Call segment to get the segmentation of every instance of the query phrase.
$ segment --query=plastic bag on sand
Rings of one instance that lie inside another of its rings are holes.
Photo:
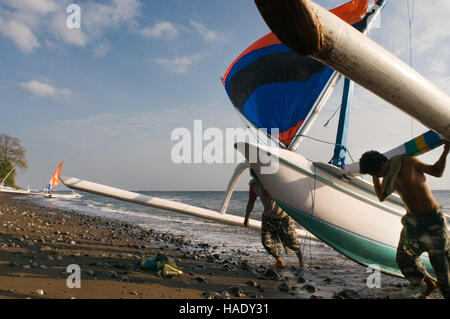
[[[184,273],[179,269],[168,264],[164,263],[161,267],[158,273],[159,276],[165,278],[171,278]]]
[[[154,271],[157,272],[158,276],[165,278],[171,278],[184,273],[178,268],[178,267],[173,259],[159,252],[156,256],[151,256],[146,258],[142,261],[141,266],[144,270]]]
[[[157,267],[158,267],[157,263],[155,259],[155,256],[151,256],[144,259],[141,264],[141,268],[145,270],[153,271],[157,271]]]

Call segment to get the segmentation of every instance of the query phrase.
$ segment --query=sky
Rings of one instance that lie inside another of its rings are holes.
[[[63,174],[130,190],[225,190],[237,163],[175,163],[171,154],[176,142],[171,137],[176,128],[185,128],[193,132],[194,120],[202,120],[203,129],[244,128],[243,122],[231,104],[219,79],[236,57],[252,43],[269,32],[253,1],[249,0],[212,1],[208,0],[110,0],[0,0],[0,133],[14,136],[20,139],[27,152],[28,169],[19,171],[16,181],[22,186],[43,189],[60,162],[64,161]],[[450,0],[424,1],[388,0],[377,28],[369,36],[408,64],[412,58],[412,66],[445,92],[450,95]],[[424,126],[356,84],[350,120],[348,147],[351,156],[355,161],[368,149],[386,151],[426,131]],[[338,118],[332,116],[340,104],[343,89],[340,83],[308,135],[325,141],[334,142]],[[334,146],[307,139],[296,151],[314,161],[329,162]],[[68,29],[66,20],[73,13],[65,11],[71,3],[80,7],[80,28]],[[450,168],[442,178],[428,178],[432,189],[450,189]],[[425,162],[434,163],[443,151],[441,147],[419,158]],[[343,4],[344,0],[315,0],[317,4],[329,9]],[[411,13],[414,6],[412,25],[412,57],[410,53],[408,4]],[[238,189],[247,190],[248,175],[238,182]],[[58,186],[58,190],[66,190],[65,186]],[[328,127],[323,125],[331,118]]]

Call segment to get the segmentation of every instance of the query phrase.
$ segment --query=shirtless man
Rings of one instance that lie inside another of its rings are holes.
[[[450,149],[450,143],[446,140],[442,154],[434,165],[428,165],[413,157],[405,155],[398,155],[389,160],[381,154],[375,151],[370,151],[363,154],[360,160],[360,173],[372,175],[375,192],[380,201],[384,201],[395,189],[399,194],[406,206],[407,212],[401,220],[403,227],[397,249],[397,263],[404,276],[414,285],[419,285],[423,280],[427,287],[418,297],[425,298],[434,290],[439,287],[443,295],[446,299],[450,298],[449,291],[450,280],[449,273],[449,250],[450,244],[448,234],[446,217],[438,203],[435,199],[426,181],[425,174],[441,178],[445,169],[446,159]],[[431,264],[437,277],[437,281],[427,273],[425,267],[418,257],[424,252],[428,252]],[[393,186],[389,189],[389,182]],[[379,178],[383,178],[381,184]]]

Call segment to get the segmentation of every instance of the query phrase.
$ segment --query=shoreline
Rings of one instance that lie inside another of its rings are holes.
[[[101,217],[91,217],[74,211],[49,209],[26,200],[14,200],[14,195],[0,193],[0,298],[46,298],[107,299],[111,298],[166,299],[216,299],[220,298],[259,299],[277,299],[296,298],[291,293],[280,291],[279,286],[283,284],[283,278],[272,280],[263,275],[268,269],[253,270],[238,252],[226,258],[210,252],[220,247],[212,247],[206,243],[194,244],[183,236],[161,233],[123,222]],[[156,255],[159,251],[174,259],[183,274],[172,279],[158,277],[155,272],[141,270],[140,264],[145,255]],[[81,288],[67,288],[66,281],[69,275],[65,273],[67,266],[73,264],[79,265],[81,270]]]
[[[0,299],[188,299],[236,299],[247,300],[276,299],[409,299],[418,291],[410,290],[407,280],[381,274],[382,287],[375,289],[367,288],[368,269],[342,256],[321,242],[307,242],[301,239],[306,266],[303,281],[297,281],[296,264],[289,263],[285,269],[274,271],[266,265],[256,264],[247,252],[228,248],[225,244],[220,245],[198,242],[185,236],[162,232],[106,217],[91,216],[68,209],[57,209],[44,206],[27,199],[16,199],[14,194],[0,194]],[[141,270],[141,262],[145,256],[154,255],[160,252],[172,258],[184,273],[172,279],[159,277],[155,272]],[[81,272],[81,288],[67,288],[66,281],[70,274],[66,273],[67,265],[79,265]],[[433,298],[442,298],[439,292],[433,294]],[[272,261],[271,256],[267,255],[268,261]]]

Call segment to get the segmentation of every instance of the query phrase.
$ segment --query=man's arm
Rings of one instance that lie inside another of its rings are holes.
[[[422,172],[435,177],[442,177],[443,174],[445,169],[446,163],[446,159],[449,153],[450,149],[450,142],[446,141],[444,141],[444,147],[443,152],[440,157],[436,162],[436,163],[432,165],[426,164],[415,158],[412,159],[414,160],[416,165],[416,169],[417,169]]]
[[[375,176],[372,176],[373,183],[375,191],[377,196],[380,201],[384,201],[385,200],[387,196],[386,195],[382,193],[382,186],[379,180],[379,177]]]
[[[257,194],[256,193],[252,188],[253,187],[249,187],[249,196],[247,205],[246,210],[245,218],[244,222],[244,226],[248,226],[249,221],[249,217],[254,207],[254,204],[257,198]]]

